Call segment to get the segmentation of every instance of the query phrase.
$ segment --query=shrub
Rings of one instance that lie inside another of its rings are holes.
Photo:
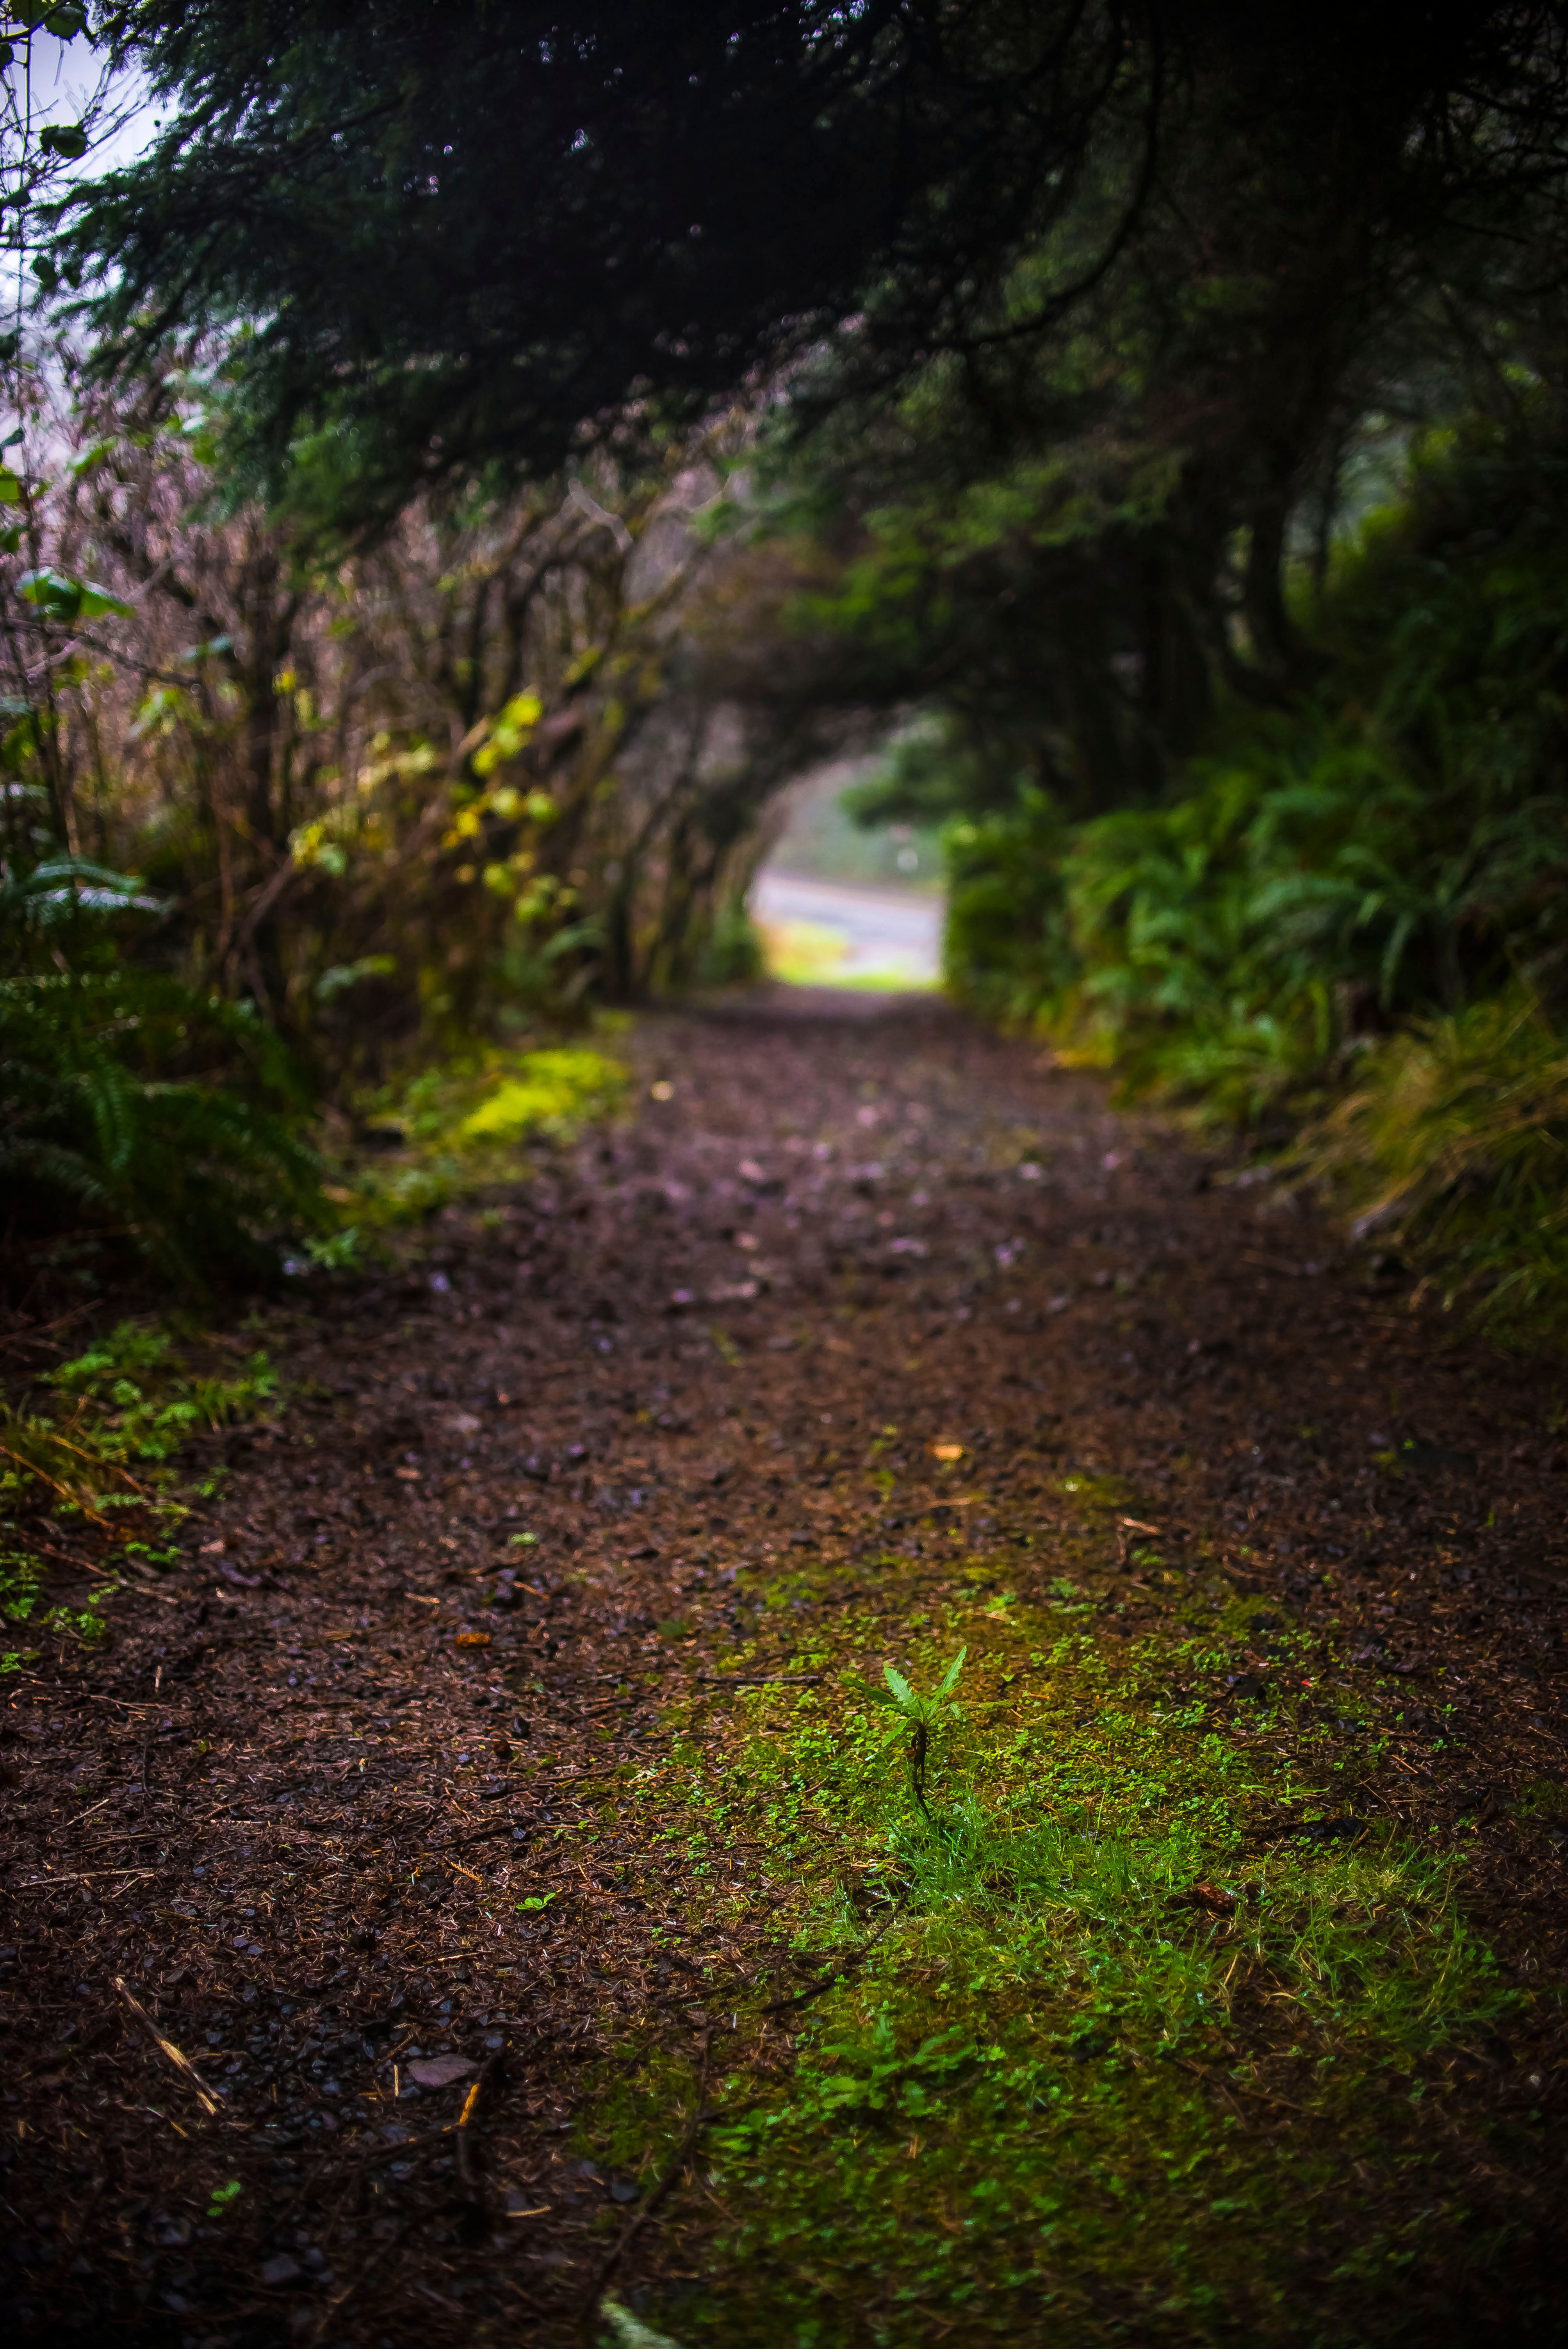
[[[286,1226],[320,1221],[315,1158],[289,1129],[286,1069],[274,1039],[245,1010],[203,999],[171,979],[122,966],[104,973],[23,976],[0,981],[0,1189],[8,1253],[35,1240],[124,1242],[177,1285],[198,1289],[215,1279],[253,1278],[276,1269],[275,1236]],[[204,1059],[222,1081],[208,1081],[194,1072]]]
[[[1357,1229],[1395,1235],[1414,1255],[1440,1268],[1438,1277],[1448,1298],[1473,1295],[1489,1316],[1519,1328],[1560,1327],[1568,1291],[1568,1050],[1530,999],[1517,991],[1377,1043],[1362,1057],[1352,1090],[1305,1139],[1306,1165],[1340,1186],[1358,1213]]]

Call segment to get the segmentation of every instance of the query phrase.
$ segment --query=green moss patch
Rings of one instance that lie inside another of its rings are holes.
[[[349,1225],[372,1228],[418,1221],[449,1202],[476,1193],[498,1180],[516,1179],[512,1154],[529,1143],[569,1141],[591,1119],[610,1113],[624,1099],[628,1080],[621,1064],[583,1045],[519,1051],[486,1047],[455,1058],[377,1096],[366,1118],[366,1131],[382,1147],[359,1156],[330,1193]],[[318,1247],[313,1253],[318,1261],[330,1261]]]
[[[684,2250],[700,2245],[701,2286],[647,2313],[689,2348],[979,2341],[1347,2343],[1394,2338],[1506,2254],[1506,2225],[1471,2194],[1489,2137],[1464,2075],[1520,2001],[1462,1915],[1461,1862],[1398,1833],[1359,1793],[1372,1753],[1333,1745],[1313,1711],[1314,1661],[1302,1639],[1272,1623],[1268,1687],[1237,1695],[1236,1643],[1261,1637],[1258,1605],[1196,1588],[1181,1620],[1118,1641],[1116,1597],[1060,1578],[1042,1599],[953,1582],[911,1617],[890,1657],[888,1621],[822,1571],[836,1598],[830,1635],[809,1624],[786,1677],[735,1692],[722,1746],[704,1754],[694,1735],[619,1796],[617,1812],[657,1807],[645,1832],[679,1848],[691,1869],[684,1927],[696,1934],[769,1903],[776,1924],[773,1962],[744,1983],[713,1978],[685,2044],[666,2040],[607,2070],[584,2117],[584,2147],[646,2182],[663,2175],[703,2110],[699,2177],[686,2182]],[[913,1715],[872,1701],[889,1660],[929,1702],[960,1646],[968,1652],[954,1697],[929,1718],[922,1810],[912,1779]]]

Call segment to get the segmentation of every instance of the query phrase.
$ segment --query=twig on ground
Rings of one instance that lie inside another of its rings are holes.
[[[820,1673],[787,1673],[768,1675],[741,1673],[738,1674],[702,1674],[699,1678],[703,1685],[740,1685],[756,1686],[794,1684],[819,1684],[825,1676]]]
[[[505,2051],[498,2051],[485,2064],[469,2089],[455,2127],[457,2168],[463,2189],[471,2203],[482,2208],[482,2190],[473,2167],[469,2130],[480,2104],[502,2066]]]
[[[193,2066],[173,2043],[162,2036],[150,2016],[119,1977],[113,1980],[113,1989],[148,2033],[160,2051],[195,2093],[204,2110],[213,2117],[222,2116],[222,2108],[204,2086]]]

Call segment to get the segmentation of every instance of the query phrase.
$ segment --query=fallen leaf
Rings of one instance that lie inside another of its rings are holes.
[[[490,1644],[490,1634],[483,1631],[465,1630],[456,1634],[456,1644],[462,1648],[480,1648]]]
[[[406,1481],[419,1481],[421,1473],[417,1468],[399,1466],[394,1470],[395,1478]]]
[[[1230,1914],[1235,1909],[1235,1899],[1233,1894],[1202,1878],[1195,1882],[1185,1891],[1172,1896],[1166,1904],[1169,1909],[1195,1909],[1221,1915]]]
[[[1234,1896],[1225,1889],[1214,1886],[1206,1880],[1199,1880],[1191,1888],[1191,1898],[1195,1903],[1222,1913],[1232,1911],[1235,1906]]]
[[[422,2087],[432,2089],[441,2088],[470,2077],[478,2068],[472,2061],[459,2056],[443,2056],[416,2061],[407,2066],[408,2076]]]

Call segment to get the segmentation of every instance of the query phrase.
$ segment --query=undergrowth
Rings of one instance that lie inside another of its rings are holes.
[[[560,1046],[523,1051],[479,1045],[397,1086],[385,1088],[366,1104],[362,1131],[369,1146],[357,1149],[327,1194],[342,1214],[342,1227],[333,1239],[308,1251],[313,1261],[331,1265],[352,1261],[359,1238],[396,1226],[417,1223],[451,1201],[516,1175],[515,1154],[531,1143],[568,1142],[592,1119],[610,1113],[624,1098],[628,1078],[623,1065],[587,1046]]]
[[[299,1132],[306,1096],[283,1043],[253,1009],[119,958],[115,928],[149,905],[136,881],[74,858],[49,858],[20,878],[0,868],[0,1244],[32,1270],[41,1246],[63,1267],[90,1268],[107,1253],[128,1249],[180,1288],[195,1293],[228,1280],[254,1280],[276,1270],[280,1237],[322,1224],[318,1163]]]
[[[1429,1263],[1446,1299],[1474,1297],[1488,1319],[1511,1331],[1549,1337],[1561,1332],[1568,1283],[1568,1048],[1530,998],[1514,991],[1441,1020],[1428,1022],[1367,1051],[1343,1100],[1305,1137],[1306,1166],[1339,1187],[1357,1214],[1360,1232],[1391,1234],[1419,1261]]]
[[[1332,1660],[1300,1633],[1278,1632],[1268,1702],[1227,1701],[1225,1668],[1256,1610],[1216,1578],[1181,1588],[1180,1613],[1149,1636],[1114,1646],[1104,1622],[1120,1602],[1061,1578],[1047,1600],[1026,1607],[974,1568],[972,1588],[912,1614],[890,1713],[872,1702],[888,1619],[840,1603],[831,1636],[806,1633],[790,1666],[822,1683],[743,1692],[726,1747],[707,1764],[694,1743],[616,1798],[658,1808],[658,1835],[685,1846],[723,1915],[729,1850],[744,1851],[787,1927],[790,1959],[733,2019],[714,2017],[708,2069],[657,2053],[604,2077],[583,2128],[596,2160],[656,2178],[704,2103],[704,2280],[652,2317],[688,2347],[825,2349],[934,2339],[1354,2344],[1401,2335],[1411,2282],[1442,2260],[1449,2283],[1507,2255],[1494,2211],[1474,2216],[1471,2185],[1485,2131],[1458,2109],[1455,2053],[1487,2042],[1517,2001],[1461,1912],[1462,1857],[1424,1849],[1358,1801],[1385,1740],[1331,1723]],[[794,2047],[766,2032],[757,1997],[778,2006]],[[919,1721],[929,1740],[914,1787],[909,1739]]]
[[[51,1374],[31,1409],[0,1405],[0,1623],[97,1646],[110,1634],[105,1609],[127,1576],[154,1573],[176,1556],[171,1538],[188,1510],[187,1491],[211,1495],[217,1477],[181,1475],[176,1456],[193,1436],[273,1411],[279,1385],[265,1351],[253,1349],[236,1370],[195,1367],[174,1331],[128,1319]],[[48,1563],[67,1534],[91,1548],[77,1571],[94,1586],[79,1604],[46,1605]],[[20,1647],[0,1649],[0,1674],[17,1671],[39,1652]]]
[[[979,772],[962,730],[876,802],[881,813],[931,812],[934,773],[945,776],[950,901],[945,964],[953,993],[986,1017],[1045,1033],[1068,1059],[1114,1071],[1127,1095],[1161,1097],[1273,1151],[1327,1116],[1311,1146],[1351,1202],[1405,1237],[1448,1295],[1479,1305],[1501,1335],[1559,1337],[1568,1174],[1562,1151],[1562,1076],[1568,1030],[1568,842],[1560,782],[1567,650],[1561,585],[1568,464],[1558,451],[1481,418],[1413,445],[1401,492],[1336,548],[1326,585],[1295,581],[1295,621],[1309,654],[1297,686],[1265,709],[1239,698],[1212,711],[1202,755],[1183,760],[1163,795],[1077,822],[1022,771],[1007,790]]]

